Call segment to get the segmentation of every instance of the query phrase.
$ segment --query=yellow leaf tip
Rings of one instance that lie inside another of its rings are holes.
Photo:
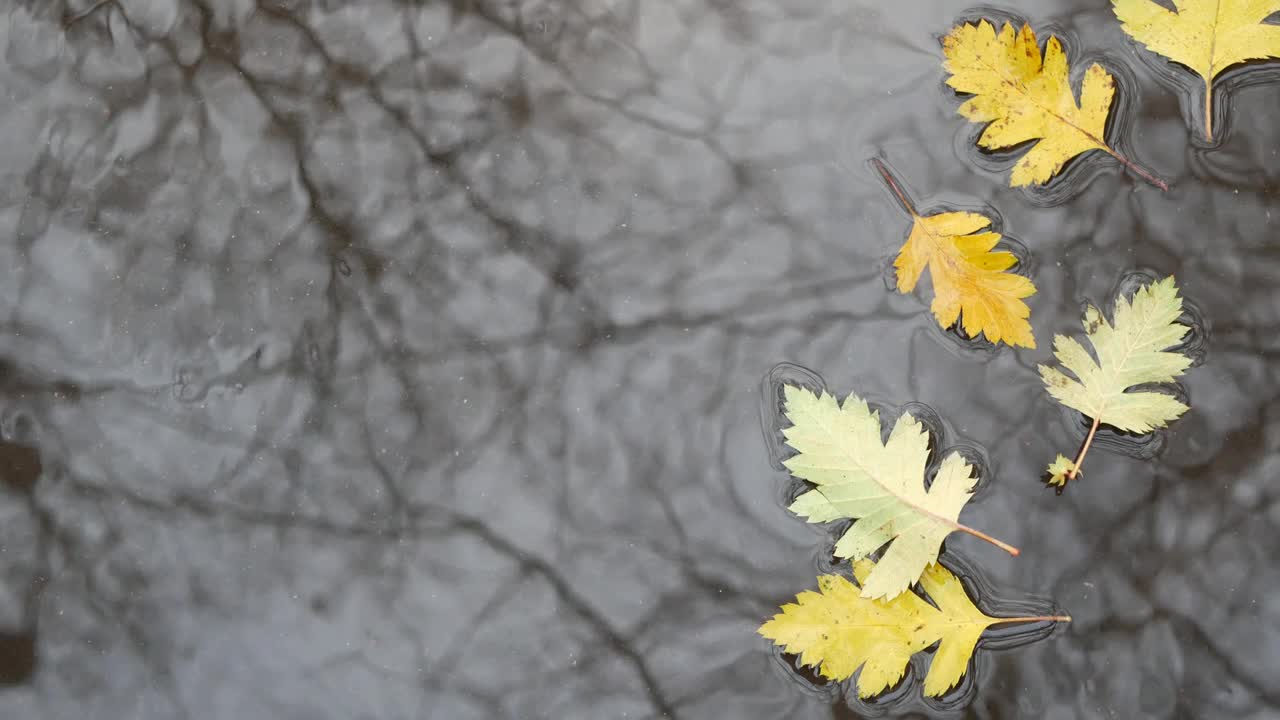
[[[1048,466],[1047,471],[1051,477],[1046,481],[1048,485],[1061,488],[1066,486],[1068,476],[1075,466],[1073,461],[1060,454],[1058,454],[1053,462]],[[1078,475],[1082,474],[1078,470],[1073,474]]]
[[[945,683],[945,685],[941,682],[932,681],[926,678],[923,694],[927,697],[939,698],[943,696],[954,687],[959,684],[960,679],[951,680]]]

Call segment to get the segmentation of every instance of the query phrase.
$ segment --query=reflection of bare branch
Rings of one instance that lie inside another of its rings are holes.
[[[416,540],[435,534],[441,530],[386,527],[348,526],[325,519],[291,512],[256,510],[184,496],[167,501],[73,479],[72,484],[78,493],[97,498],[111,497],[147,511],[164,514],[183,512],[208,520],[222,517],[254,525],[305,530],[345,539]],[[481,540],[492,549],[547,582],[564,604],[599,634],[607,645],[634,666],[657,712],[674,718],[674,710],[663,696],[655,677],[643,656],[631,646],[630,641],[575,590],[549,562],[523,551],[479,520],[453,514],[444,509],[426,508],[416,513],[421,521],[444,512],[449,529],[464,532]]]
[[[114,4],[118,0],[95,0],[86,8],[73,14],[66,15],[63,22],[64,27],[68,28],[74,24],[82,20],[87,18],[108,5]]]

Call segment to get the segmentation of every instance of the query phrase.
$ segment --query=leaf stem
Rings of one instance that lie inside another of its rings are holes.
[[[1099,419],[1095,418],[1081,450],[1073,464],[1073,467],[1066,473],[1066,480],[1074,479],[1079,470],[1081,464],[1090,447],[1098,429],[1100,423]]]
[[[1204,103],[1205,117],[1205,129],[1207,140],[1213,142],[1212,113],[1212,79],[1205,79],[1205,99]]]
[[[1049,621],[1054,622],[1071,622],[1073,618],[1064,615],[1062,616],[1033,616],[1010,618],[997,618],[993,624],[1008,623],[1016,623],[1039,622]]]
[[[870,160],[879,172],[886,183],[896,196],[900,203],[913,218],[919,218],[918,213],[905,192],[891,174],[885,164],[877,158]]]
[[[1017,556],[1021,553],[1018,548],[997,539],[983,532],[957,522],[949,522],[955,530],[966,533],[983,540],[998,547],[1013,556]]]
[[[1167,192],[1169,188],[1167,183],[1136,163],[1115,151],[1108,146],[1104,146],[1104,150],[1119,162],[1125,167],[1146,181]]]

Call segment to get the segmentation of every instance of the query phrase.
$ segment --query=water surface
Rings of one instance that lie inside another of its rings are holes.
[[[1164,194],[1104,158],[1086,158],[1046,195],[1009,189],[1001,166],[970,149],[974,134],[943,85],[938,40],[957,19],[1001,14],[950,1],[604,1],[14,0],[0,19],[0,233],[0,716],[32,718],[428,718],[834,718],[919,712],[971,718],[1267,718],[1280,716],[1280,573],[1272,559],[1280,536],[1280,417],[1276,417],[1280,256],[1276,247],[1280,86],[1252,69],[1224,85],[1220,145],[1197,141],[1196,102],[1125,38],[1104,0],[1033,0],[1017,11],[1121,77],[1115,142],[1172,185]],[[984,456],[989,475],[964,520],[1022,548],[1017,559],[965,536],[947,549],[1001,599],[1061,607],[1076,620],[1038,643],[980,653],[964,704],[924,705],[916,689],[888,705],[853,704],[797,674],[753,629],[824,570],[826,532],[787,513],[788,476],[772,465],[760,418],[762,380],[782,360],[813,370],[836,393],[855,391],[889,407],[921,403]],[[1104,303],[1133,272],[1175,275],[1202,323],[1204,360],[1182,383],[1193,409],[1142,454],[1103,445],[1061,498],[1040,483],[1046,462],[1076,448],[1085,428],[1047,399],[1033,368],[1048,359],[1051,334],[1077,330],[1083,302]],[[899,296],[885,284],[909,221],[865,161],[888,161],[921,207],[990,206],[1029,254],[1038,350],[1012,352],[967,344],[934,326],[925,292]]]

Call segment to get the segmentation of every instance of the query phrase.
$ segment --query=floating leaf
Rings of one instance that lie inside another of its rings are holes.
[[[1249,60],[1280,58],[1280,27],[1263,21],[1280,10],[1280,0],[1172,0],[1176,11],[1151,0],[1113,0],[1113,9],[1125,32],[1152,51],[1189,68],[1200,76],[1204,83],[1205,134],[1207,139],[1213,139],[1212,112],[1213,80],[1226,69]]]
[[[1146,433],[1178,418],[1189,408],[1170,394],[1150,391],[1131,391],[1132,386],[1171,382],[1191,365],[1191,359],[1182,353],[1167,351],[1185,337],[1190,328],[1177,322],[1183,305],[1171,276],[1139,289],[1131,301],[1123,296],[1117,298],[1112,322],[1108,322],[1096,307],[1088,306],[1084,316],[1084,328],[1097,359],[1074,339],[1059,334],[1054,340],[1055,355],[1065,369],[1074,374],[1074,379],[1055,368],[1040,364],[1039,371],[1049,392],[1056,400],[1094,420],[1078,458],[1064,472],[1063,484],[1076,474],[1100,424],[1106,424],[1125,432]],[[1052,474],[1060,466],[1056,463],[1049,468]]]
[[[1017,555],[1017,549],[957,522],[960,511],[971,497],[976,481],[972,468],[959,453],[952,452],[943,461],[933,481],[926,489],[924,474],[929,452],[929,436],[918,421],[906,412],[898,419],[887,442],[882,442],[879,414],[871,412],[865,401],[851,394],[840,405],[834,396],[785,385],[786,417],[794,424],[783,431],[787,443],[799,453],[783,462],[793,475],[818,486],[798,497],[789,509],[813,523],[849,518],[858,520],[836,543],[835,554],[843,558],[863,558],[885,545],[889,547],[863,586],[862,595],[870,598],[893,597],[906,590],[938,556],[944,538],[956,529],[974,535]]]
[[[956,26],[944,40],[945,69],[950,73],[947,84],[961,93],[973,95],[957,111],[973,122],[989,123],[979,138],[978,145],[989,150],[1008,149],[1037,141],[1014,165],[1010,182],[1013,187],[1047,183],[1071,159],[1090,150],[1102,150],[1146,180],[1166,190],[1168,185],[1114,150],[1105,142],[1105,129],[1115,90],[1114,78],[1097,62],[1086,69],[1078,103],[1069,81],[1069,69],[1065,53],[1057,37],[1049,36],[1042,59],[1035,34],[1027,24],[1018,32],[1007,22],[998,35],[990,22],[984,20],[976,25],[967,23]]]
[[[1073,461],[1060,454],[1058,454],[1053,462],[1048,466],[1048,470],[1050,477],[1047,484],[1060,488],[1065,487],[1069,475],[1072,476],[1079,474]]]
[[[794,654],[799,654],[802,664],[817,667],[823,676],[834,681],[843,681],[862,668],[856,685],[859,697],[872,698],[900,682],[911,656],[939,642],[925,678],[924,695],[938,697],[957,685],[964,675],[981,634],[992,624],[1052,621],[1070,622],[1067,616],[995,618],[982,613],[967,595],[960,580],[941,564],[931,564],[919,579],[921,590],[929,596],[933,605],[909,591],[887,601],[867,599],[854,583],[839,575],[819,576],[819,592],[807,591],[799,593],[796,603],[783,605],[780,612],[760,627],[757,632]],[[866,558],[853,564],[856,579],[863,586],[878,567]]]
[[[897,289],[904,294],[912,291],[927,266],[931,275],[934,294],[931,309],[939,325],[945,329],[960,322],[966,335],[973,338],[983,333],[990,342],[1035,348],[1035,342],[1029,321],[1030,309],[1021,299],[1036,293],[1035,285],[1027,278],[1007,271],[1018,263],[1013,253],[993,250],[1003,237],[990,229],[991,220],[983,215],[971,212],[950,212],[921,216],[883,164],[875,160],[876,166],[913,220],[912,230],[894,262],[897,273]]]

